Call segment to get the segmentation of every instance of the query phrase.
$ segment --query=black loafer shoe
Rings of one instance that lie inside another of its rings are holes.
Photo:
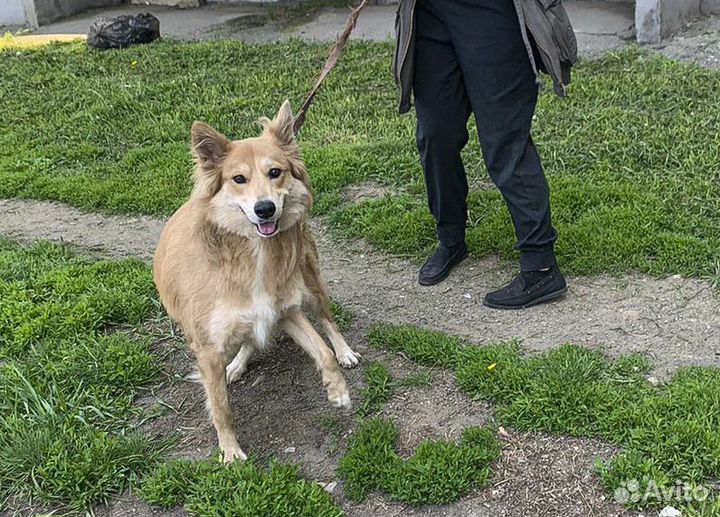
[[[467,257],[467,247],[465,242],[449,248],[441,246],[440,245],[429,259],[425,263],[420,270],[419,275],[419,284],[425,286],[435,285],[445,279],[449,274],[452,268]]]
[[[547,271],[522,272],[514,278],[512,282],[502,288],[487,294],[484,299],[484,306],[500,309],[520,309],[529,307],[556,299],[564,295],[567,291],[567,284],[558,267],[554,266]]]

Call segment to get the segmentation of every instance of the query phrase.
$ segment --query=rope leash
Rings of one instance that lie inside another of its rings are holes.
[[[303,125],[308,110],[325,79],[334,68],[347,42],[352,31],[355,27],[357,20],[361,11],[366,7],[368,0],[362,0],[360,4],[352,10],[347,20],[344,30],[337,36],[335,45],[326,61],[322,70],[316,81],[314,86],[299,110],[293,122],[293,131],[296,136]]]

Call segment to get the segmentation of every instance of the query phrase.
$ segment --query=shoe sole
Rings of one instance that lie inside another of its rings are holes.
[[[523,309],[544,303],[563,297],[567,292],[567,287],[563,288],[547,294],[523,305],[506,305],[496,304],[483,300],[483,304],[488,307],[496,309],[509,310],[516,310]]]
[[[468,257],[468,252],[466,251],[464,255],[454,261],[443,275],[436,277],[429,281],[418,280],[419,285],[424,286],[431,286],[436,285],[440,283],[448,277],[453,268],[459,264]]]

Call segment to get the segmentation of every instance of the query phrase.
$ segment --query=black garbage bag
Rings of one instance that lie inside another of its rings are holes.
[[[93,21],[90,27],[87,39],[87,45],[100,49],[122,48],[135,44],[149,43],[160,37],[160,22],[155,16],[149,13],[141,13],[137,15],[124,15],[110,19],[99,18]]]

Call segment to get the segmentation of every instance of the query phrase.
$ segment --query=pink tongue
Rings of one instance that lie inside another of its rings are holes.
[[[261,223],[257,226],[261,234],[265,235],[269,235],[273,234],[276,230],[278,225],[274,222],[269,222],[265,223]]]

